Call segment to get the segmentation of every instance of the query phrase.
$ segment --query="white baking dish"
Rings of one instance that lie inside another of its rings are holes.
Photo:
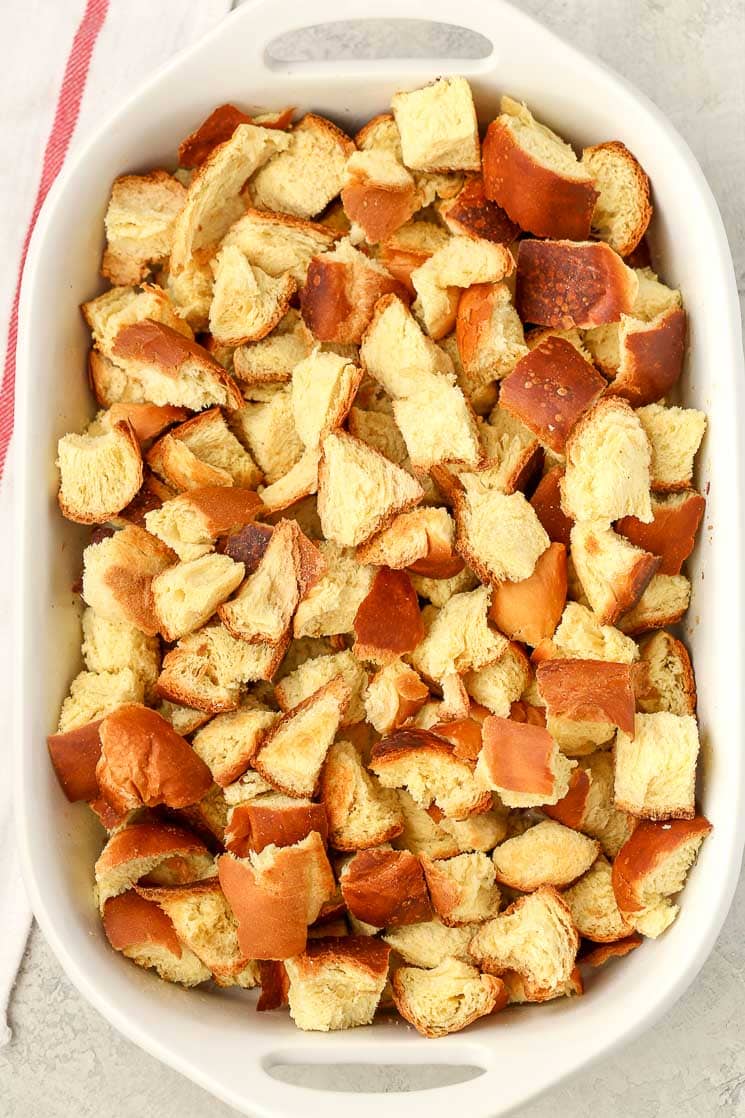
[[[20,471],[17,532],[21,553],[15,638],[19,668],[15,741],[19,841],[33,908],[47,938],[77,989],[130,1039],[245,1113],[291,1118],[316,1108],[331,1117],[377,1118],[382,1099],[313,1091],[274,1080],[268,1070],[278,1063],[469,1064],[485,1070],[478,1079],[428,1092],[422,1099],[431,1118],[458,1110],[474,1118],[504,1113],[650,1025],[682,994],[708,955],[729,907],[739,870],[745,829],[742,751],[742,460],[738,448],[743,370],[738,308],[732,263],[715,201],[688,148],[654,107],[621,79],[500,0],[377,0],[377,17],[438,18],[479,31],[495,45],[491,56],[477,61],[385,61],[284,66],[266,63],[264,45],[296,26],[369,15],[366,0],[318,0],[308,7],[289,0],[249,1],[199,44],[161,70],[72,158],[50,194],[38,224],[25,270],[18,361],[17,437]],[[97,291],[102,222],[110,182],[118,173],[172,163],[176,142],[219,102],[313,108],[351,129],[387,105],[393,92],[444,72],[463,72],[473,84],[483,124],[493,117],[502,90],[526,100],[538,115],[579,144],[617,138],[626,142],[652,175],[657,211],[652,232],[653,252],[666,280],[682,288],[691,321],[690,354],[683,397],[708,413],[710,426],[700,465],[699,486],[709,494],[705,529],[690,568],[695,589],[686,632],[696,664],[704,746],[701,803],[715,827],[686,886],[680,918],[665,936],[595,975],[584,998],[509,1012],[447,1039],[426,1041],[399,1022],[328,1035],[300,1033],[283,1014],[256,1015],[251,995],[182,991],[127,964],[105,942],[91,898],[92,867],[101,837],[85,807],[66,804],[48,761],[45,742],[71,678],[80,669],[77,606],[70,588],[79,571],[82,534],[57,514],[54,457],[57,437],[82,426],[93,410],[83,374],[88,339],[76,306]],[[415,1101],[394,1093],[383,1106],[395,1118]]]

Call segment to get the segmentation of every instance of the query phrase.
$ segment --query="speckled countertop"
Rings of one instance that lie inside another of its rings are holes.
[[[626,75],[667,113],[696,153],[715,192],[731,239],[742,303],[745,276],[745,5],[742,0],[519,0],[517,4]],[[122,1038],[73,990],[37,928],[33,930],[11,1009],[14,1040],[0,1055],[0,1117],[9,1118],[227,1118],[235,1113]],[[719,942],[694,985],[662,1023],[631,1045],[521,1111],[525,1118],[613,1118],[622,1114],[637,1118],[699,1118],[745,1116],[745,884],[741,886]],[[445,1069],[417,1069],[381,1084],[378,1071],[337,1068],[332,1082],[317,1083],[319,1073],[297,1067],[294,1072],[297,1081],[349,1090],[398,1090],[447,1081]],[[370,53],[384,53],[399,37],[383,27],[368,47]],[[308,51],[318,49],[317,37],[310,35],[294,45]],[[359,45],[357,38],[337,32],[335,43]]]

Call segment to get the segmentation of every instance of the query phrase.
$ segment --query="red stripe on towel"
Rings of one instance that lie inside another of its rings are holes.
[[[14,422],[14,399],[19,298],[24,267],[32,232],[47,194],[63,164],[78,118],[93,51],[108,10],[108,0],[87,0],[85,11],[75,34],[62,81],[52,128],[46,144],[40,181],[29,224],[24,239],[10,319],[2,384],[0,391],[0,478],[3,473]]]

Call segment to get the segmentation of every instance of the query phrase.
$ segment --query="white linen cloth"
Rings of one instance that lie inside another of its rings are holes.
[[[79,114],[72,133],[69,151],[105,118],[144,78],[181,48],[197,40],[231,9],[230,0],[97,0],[27,0],[22,4],[2,4],[0,32],[4,41],[1,146],[6,161],[0,183],[0,336],[4,358],[23,247],[53,130],[66,127],[65,115],[77,110],[76,96],[84,82]],[[7,1018],[8,1004],[32,919],[16,860],[10,788],[10,742],[6,734],[6,754],[0,790],[0,980],[0,1047],[11,1038]],[[0,619],[0,679],[3,683],[5,722],[9,725],[15,690],[13,679],[13,644],[9,626],[14,579],[13,541],[7,526],[0,558]],[[13,502],[12,442],[0,488],[0,524],[12,525]],[[60,94],[67,71],[67,101],[60,107]],[[78,64],[71,76],[68,62],[74,49]],[[92,48],[89,65],[87,51],[81,51],[81,35]],[[44,742],[32,742],[26,748],[44,748]]]

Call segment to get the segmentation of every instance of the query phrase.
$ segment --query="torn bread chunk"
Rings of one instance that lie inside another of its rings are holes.
[[[379,300],[362,342],[360,356],[364,368],[393,400],[405,399],[421,391],[439,377],[446,377],[451,384],[454,379],[453,364],[447,353],[425,334],[404,302],[396,295],[388,295]]]
[[[372,448],[339,430],[328,435],[322,441],[322,458],[319,470],[319,491],[318,506],[324,536],[342,546],[355,546],[383,528],[395,515],[412,507],[421,501],[423,494],[421,486],[409,475]]]
[[[519,227],[538,236],[582,240],[588,237],[597,196],[592,176],[579,161],[571,147],[549,128],[535,119],[525,105],[503,95],[500,114],[488,127],[483,147],[484,186],[487,197],[498,203]]]
[[[154,636],[159,628],[154,606],[152,579],[174,563],[175,556],[171,549],[144,529],[129,525],[112,535],[91,544],[84,551],[83,560],[84,564],[82,594],[84,601],[102,617],[113,622],[127,622],[134,625],[147,635]]]
[[[466,925],[455,927],[449,927],[436,918],[428,921],[385,930],[382,938],[407,964],[431,971],[450,957],[463,962],[469,961],[468,945],[479,925]]]
[[[449,599],[458,593],[470,591],[478,587],[479,581],[473,572],[465,568],[458,574],[446,579],[428,578],[412,572],[410,576],[414,586],[420,597],[427,599],[430,604],[438,608],[444,606]]]
[[[86,430],[86,434],[99,434],[111,430],[122,421],[130,423],[138,441],[142,445],[149,442],[175,423],[183,422],[189,417],[187,409],[170,405],[158,405],[147,403],[124,402],[111,405],[105,412],[100,412]]]
[[[608,751],[597,751],[585,758],[581,758],[571,773],[567,794],[556,804],[543,806],[544,813],[566,826],[579,830],[598,840],[606,856],[613,858],[632,833],[638,821],[626,813],[617,810],[614,805],[614,767],[612,754]]]
[[[169,642],[175,641],[205,624],[221,605],[237,588],[244,578],[244,564],[235,562],[226,555],[209,554],[196,559],[178,563],[153,578],[152,589],[155,610],[161,635]]]
[[[285,474],[269,485],[261,488],[260,495],[265,506],[272,513],[277,513],[298,505],[301,501],[316,494],[318,487],[318,476],[320,457],[320,452],[318,448],[305,451]]]
[[[631,152],[619,141],[610,141],[583,149],[581,162],[593,179],[598,195],[592,217],[592,229],[596,236],[607,243],[622,256],[627,256],[634,251],[647,230],[652,214],[649,178]]]
[[[338,354],[314,350],[312,354],[294,367],[292,377],[291,401],[295,428],[306,449],[317,447],[328,433],[341,426],[350,410],[362,378],[362,369]]]
[[[561,483],[563,512],[576,521],[604,520],[608,523],[626,516],[634,516],[643,523],[650,523],[652,519],[650,491],[652,454],[647,434],[639,416],[621,399],[603,398],[584,415],[573,431],[566,445],[566,471]]]
[[[402,282],[412,296],[416,294],[411,278],[412,273],[446,242],[448,234],[442,227],[430,221],[414,219],[403,225],[380,245],[379,253],[381,261],[391,274]]]
[[[508,216],[504,209],[486,196],[483,178],[475,176],[467,178],[462,187],[455,196],[449,199],[444,199],[436,204],[436,210],[452,235],[463,235],[508,245],[513,243],[519,235],[520,229]]]
[[[491,794],[484,791],[476,779],[469,764],[459,759],[453,744],[430,731],[405,727],[397,730],[374,744],[371,754],[370,766],[385,788],[405,788],[419,805],[427,809],[433,803],[446,816],[458,820],[489,810],[492,804]]]
[[[369,593],[361,603],[354,620],[355,645],[353,652],[358,659],[381,665],[385,665],[414,650],[424,638],[425,630],[416,593],[406,572],[382,567],[376,571]]]
[[[467,80],[459,75],[440,79],[420,89],[396,93],[392,99],[391,106],[399,132],[404,164],[411,169],[422,171],[479,171],[481,166],[481,157],[477,118],[471,90]]]
[[[497,793],[505,806],[512,808],[538,807],[558,803],[568,793],[570,776],[575,765],[562,755],[555,741],[547,730],[540,726],[517,722],[507,718],[490,717],[485,720],[482,728],[483,742],[476,769],[476,776],[488,787]]]
[[[364,704],[367,720],[379,733],[385,734],[398,727],[418,712],[429,697],[429,690],[414,670],[400,660],[395,660],[377,672],[367,685],[364,694]]]
[[[197,252],[215,246],[243,212],[245,207],[241,193],[247,179],[273,156],[288,149],[290,145],[290,136],[280,130],[259,127],[249,123],[242,123],[237,126],[228,140],[214,148],[195,173],[189,185],[186,202],[174,225],[169,269],[174,273],[182,271]]]
[[[492,855],[499,883],[528,893],[547,884],[560,887],[568,885],[586,872],[596,859],[600,851],[599,843],[580,833],[553,820],[547,820],[530,827],[524,832],[500,844]]]
[[[394,1000],[399,1013],[425,1037],[442,1037],[462,1030],[479,1018],[492,1014],[507,1002],[504,983],[495,976],[480,974],[477,969],[455,958],[447,958],[436,968],[429,970],[410,967],[400,967],[395,971],[392,979]]]
[[[552,642],[554,653],[564,659],[579,659],[613,661],[621,663],[632,663],[639,658],[639,651],[634,641],[612,626],[601,624],[590,608],[577,602],[567,602],[561,621],[554,635]]]
[[[376,928],[401,926],[419,923],[430,920],[432,913],[426,881],[419,860],[410,852],[385,849],[369,849],[357,853],[345,866],[340,879],[341,891],[348,910],[355,919]]]
[[[93,337],[95,349],[106,358],[114,359],[113,344],[123,329],[149,321],[164,325],[188,340],[193,340],[193,333],[190,327],[176,311],[166,291],[156,284],[149,283],[136,287],[131,285],[113,287],[91,300],[81,305],[81,311]]]
[[[102,523],[110,519],[131,502],[142,485],[143,469],[139,444],[133,426],[128,422],[118,422],[107,432],[97,435],[81,434],[68,434],[59,439],[57,464],[60,472],[59,505],[64,517],[82,524]]]
[[[141,967],[154,969],[162,980],[182,985],[189,988],[207,981],[212,977],[211,972],[198,957],[181,943],[170,917],[155,903],[140,896],[131,889],[105,902],[102,913],[103,930],[112,947]]]
[[[308,926],[316,920],[324,903],[334,895],[335,881],[321,837],[317,831],[312,831],[306,838],[292,845],[281,847],[271,844],[260,852],[250,851],[247,858],[241,859],[227,853],[217,860],[219,880],[238,925],[237,932],[239,947],[246,957],[254,959],[287,959],[305,950]]]
[[[519,699],[528,685],[531,677],[530,664],[522,646],[511,641],[497,660],[478,669],[467,672],[463,678],[464,685],[469,695],[479,704],[495,715],[506,718],[510,711],[511,704]]]
[[[603,522],[594,521],[575,524],[571,531],[571,552],[575,570],[586,596],[601,625],[615,624],[621,616],[636,606],[660,565],[660,558],[635,546]]]
[[[361,228],[368,243],[375,244],[386,240],[413,216],[420,204],[419,194],[414,178],[399,161],[392,151],[378,148],[354,152],[346,162],[341,198],[345,213],[350,221]]]
[[[145,524],[147,529],[175,552],[181,560],[193,560],[205,555],[213,549],[217,537],[229,535],[252,523],[263,507],[260,499],[254,492],[237,487],[218,486],[193,489],[163,502],[159,508],[145,513]]]
[[[286,130],[290,127],[294,109],[288,108],[275,112],[248,115],[232,104],[228,103],[219,106],[211,112],[205,120],[179,144],[178,159],[180,168],[195,169],[202,165],[215,148],[230,139],[240,124],[252,123],[267,128]]]
[[[538,665],[536,675],[538,690],[546,706],[549,732],[556,720],[580,723],[597,723],[599,728],[608,723],[633,736],[635,700],[632,665],[581,659],[551,659]]]
[[[245,707],[236,711],[217,715],[195,733],[191,746],[197,754],[208,766],[216,783],[224,787],[239,779],[248,767],[259,746],[279,716],[274,711]]]
[[[691,582],[684,575],[664,575],[658,573],[653,577],[636,606],[619,620],[618,627],[624,633],[630,636],[636,636],[657,628],[663,628],[676,624],[684,615],[690,603],[691,591]]]
[[[374,574],[374,568],[360,564],[355,559],[353,552],[330,541],[320,541],[319,550],[326,566],[326,571],[298,605],[295,615],[293,628],[295,637],[317,637],[347,633],[352,631],[355,616],[360,605],[369,592]]]
[[[694,818],[696,764],[699,751],[699,735],[695,717],[689,714],[681,715],[662,711],[654,713],[637,713],[634,735],[618,732],[615,745],[615,807],[620,810],[649,819]]]
[[[705,499],[694,490],[688,489],[662,496],[652,494],[652,522],[646,525],[634,517],[623,517],[616,525],[617,530],[633,544],[660,557],[659,573],[669,575],[679,574],[684,563],[693,550],[697,534],[706,506]]]
[[[154,444],[147,456],[148,464],[175,489],[185,490],[220,484],[234,485],[254,490],[263,477],[252,457],[231,432],[220,409],[211,408],[173,429]]]
[[[215,279],[209,317],[210,332],[218,343],[227,346],[237,346],[266,337],[284,316],[297,286],[289,272],[275,278],[251,263],[235,243],[224,246],[216,256],[213,267]]]
[[[371,320],[375,305],[380,298],[390,294],[402,297],[407,294],[401,282],[390,275],[384,266],[353,246],[347,237],[339,242],[333,250],[311,260],[306,281],[300,296],[301,313],[306,326],[319,341],[338,344],[358,344]]]
[[[233,355],[233,373],[238,380],[247,385],[259,385],[289,383],[294,366],[311,354],[313,346],[313,340],[297,310],[290,308],[271,333],[261,341],[248,343],[237,348]]]
[[[271,791],[258,795],[247,801],[235,804],[229,810],[229,817],[225,833],[225,848],[240,857],[247,857],[252,849],[258,853],[271,844],[280,847],[293,845],[307,837],[311,832],[316,831],[326,843],[328,836],[328,825],[324,806]]]
[[[281,718],[272,728],[253,759],[252,766],[278,790],[290,796],[302,798],[313,798],[325,757],[336,735],[351,697],[349,689],[341,678],[337,677]]]
[[[364,410],[360,407],[353,406],[349,413],[347,427],[350,434],[378,450],[397,465],[405,466],[407,462],[407,454],[406,445],[392,415],[392,404],[390,413],[372,410]],[[357,399],[359,399],[363,389],[359,390]]]
[[[665,407],[659,404],[651,404],[638,409],[636,413],[649,440],[651,451],[650,475],[653,489],[664,492],[685,490],[692,485],[694,460],[706,430],[706,417],[704,413],[691,408]]]
[[[532,494],[530,502],[551,541],[563,544],[568,549],[570,545],[570,533],[573,520],[563,512],[561,504],[561,489],[564,472],[563,464],[547,469]]]
[[[464,291],[458,303],[456,326],[457,348],[463,370],[459,377],[459,383],[469,397],[478,404],[490,385],[506,377],[527,354],[522,325],[514,306],[509,288],[504,282],[475,284]]]
[[[176,273],[169,271],[162,275],[165,288],[174,307],[178,314],[195,332],[208,330],[209,312],[212,296],[214,278],[211,264],[213,257],[213,248],[208,248],[189,259],[185,267]]]
[[[428,333],[436,341],[455,329],[461,288],[469,288],[476,284],[496,284],[515,271],[514,257],[506,246],[488,241],[459,236],[451,238],[411,274],[411,281],[417,294],[413,311]]]
[[[478,429],[475,418],[460,387],[449,382],[443,377],[425,379],[421,386],[413,391],[404,399],[396,399],[393,405],[394,417],[404,439],[411,463],[415,470],[426,473],[439,463],[451,461],[475,466],[481,456]]]
[[[337,937],[327,936],[311,940],[303,953],[286,960],[285,965],[289,981],[288,998],[290,1014],[299,1029],[325,1032],[367,1025],[371,1023],[387,980],[390,949],[378,940],[362,935]]]
[[[553,636],[561,619],[566,605],[567,593],[567,559],[565,546],[560,543],[552,543],[539,557],[532,575],[527,579],[515,582],[504,581],[493,584],[489,616],[499,630],[512,640],[523,642],[534,647]]]
[[[339,740],[330,746],[321,775],[320,794],[328,816],[330,845],[338,850],[347,851],[361,850],[379,846],[402,834],[403,820],[396,793],[381,786],[376,777],[367,770],[358,752],[349,741]]]
[[[222,246],[236,246],[253,267],[274,278],[280,278],[289,273],[299,286],[305,282],[309,263],[314,256],[331,249],[339,235],[324,225],[304,220],[290,214],[248,209],[229,230],[222,242]]]
[[[128,666],[110,671],[82,671],[75,676],[70,685],[69,691],[61,706],[58,727],[60,734],[75,730],[104,717],[125,703],[143,703],[145,686],[143,678]]]
[[[290,491],[293,484],[291,478],[295,466],[302,475],[306,467],[300,465],[304,452],[304,446],[296,428],[290,386],[268,386],[265,394],[261,386],[253,386],[246,389],[247,396],[261,396],[260,399],[248,399],[241,408],[230,414],[230,426],[235,437],[257,462],[270,492],[278,493],[281,486],[287,487],[287,498],[297,499]],[[316,459],[308,457],[313,484],[315,480]],[[272,508],[278,509],[282,503],[272,500]]]
[[[612,943],[599,945],[588,951],[583,952],[581,963],[595,968],[603,966],[613,958],[622,958],[638,947],[643,943],[643,937],[637,933],[632,934]]]
[[[123,175],[114,180],[104,221],[106,232],[106,244],[101,267],[102,275],[114,285],[139,284],[153,268],[164,261],[170,255],[174,221],[186,202],[187,192],[175,178],[163,170],[155,170],[143,175]]]
[[[492,489],[484,491],[476,481],[462,493],[455,494],[455,512],[457,528],[456,548],[469,566],[486,582],[521,581],[533,575],[537,561],[549,546],[550,541],[534,510],[521,492],[508,495]]]
[[[116,672],[129,668],[142,681],[148,693],[157,679],[160,665],[160,646],[156,637],[143,634],[137,627],[128,622],[112,621],[100,616],[88,606],[83,613],[82,624],[83,643],[81,649],[86,668],[93,673]]]
[[[95,891],[98,904],[102,911],[109,898],[119,896],[145,877],[155,884],[171,884],[195,881],[214,876],[215,870],[214,859],[203,842],[190,832],[174,825],[158,822],[137,822],[127,824],[110,835],[94,866]]]
[[[453,672],[462,674],[470,670],[477,670],[499,659],[507,647],[508,641],[487,623],[487,612],[490,601],[490,590],[486,587],[480,587],[470,592],[456,593],[446,601],[442,608],[432,614],[425,639],[413,653],[411,658],[414,668],[427,679],[439,682]]]
[[[618,321],[622,314],[631,314],[638,287],[637,276],[608,245],[600,241],[583,241],[526,239],[520,242],[517,270],[516,305],[522,321],[545,326],[567,329],[572,327],[587,328]]]
[[[222,622],[232,636],[253,643],[267,642],[274,645],[283,642],[289,633],[293,615],[301,596],[302,558],[299,529],[293,521],[281,520],[274,530],[256,569],[247,577],[235,598],[223,605],[219,611]]]
[[[478,923],[491,918],[497,914],[500,902],[500,891],[495,882],[495,872],[493,864],[484,852],[462,853],[452,858],[434,860],[426,855],[419,855],[422,865],[432,904],[439,919],[448,926],[457,926]]]
[[[576,927],[582,937],[596,943],[612,943],[633,933],[633,927],[623,917],[618,907],[612,885],[612,869],[607,859],[600,856],[586,874],[562,894],[564,901],[568,904]]]
[[[514,902],[505,912],[479,927],[470,944],[470,954],[479,967],[497,975],[514,972],[521,978],[525,996],[532,1001],[544,1001],[556,996],[555,991],[570,980],[579,944],[579,938],[568,907],[556,890],[549,886],[544,886]]]
[[[655,939],[674,922],[679,910],[678,905],[670,899],[682,889],[687,875],[703,841],[713,828],[702,815],[689,820],[673,820],[663,823],[643,820],[619,852],[613,864],[612,881],[617,903],[623,917],[641,934]]]
[[[648,320],[641,320],[634,315],[623,315],[617,329],[619,358],[616,375],[607,388],[607,393],[625,398],[635,407],[651,404],[667,395],[679,380],[683,367],[687,330],[687,315],[680,306],[673,306]]]
[[[328,119],[308,112],[294,127],[284,148],[255,173],[249,183],[249,190],[255,206],[264,210],[278,211],[305,219],[314,218],[338,195],[342,187],[346,162],[355,149],[350,138]]]
[[[451,577],[463,569],[463,561],[454,553],[455,533],[455,523],[446,508],[438,507],[417,509],[398,515],[387,528],[358,547],[356,554],[359,561],[377,566],[386,566],[393,569],[409,568],[415,572],[430,577]]]
[[[637,696],[638,709],[647,714],[666,711],[679,716],[696,714],[696,684],[689,654],[682,643],[665,630],[661,630],[641,640],[639,648],[641,661],[646,667],[646,681],[642,695]]]
[[[620,340],[624,326],[632,331],[672,311],[682,309],[682,299],[680,291],[664,285],[650,267],[634,268],[637,279],[637,292],[631,311],[618,322],[606,324],[589,329],[583,333],[583,343],[590,352],[595,363],[608,378],[614,378],[619,372],[624,358]]]
[[[362,698],[368,679],[367,673],[351,651],[344,650],[335,654],[312,657],[304,661],[298,668],[284,676],[275,686],[275,697],[281,710],[286,713],[293,709],[324,685],[340,675],[351,691],[351,698],[342,722],[343,726],[365,721],[365,710]]]

